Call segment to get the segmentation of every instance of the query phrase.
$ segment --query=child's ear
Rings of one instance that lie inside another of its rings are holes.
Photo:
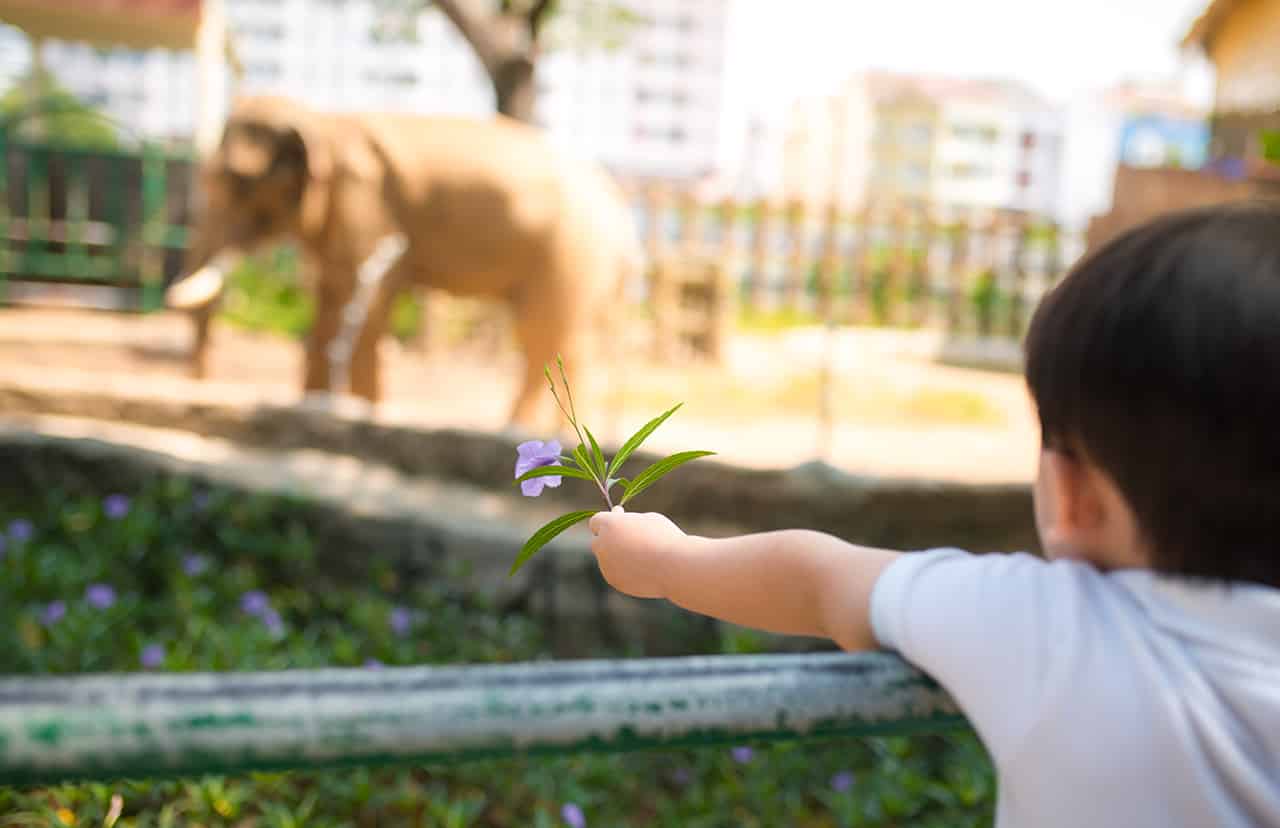
[[[1098,487],[1100,482],[1090,466],[1072,454],[1053,449],[1044,449],[1041,458],[1040,479],[1037,491],[1039,520],[1043,543],[1053,557],[1086,557],[1104,541],[1103,532],[1106,521],[1105,497]]]

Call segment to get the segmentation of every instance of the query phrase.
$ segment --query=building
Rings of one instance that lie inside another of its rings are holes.
[[[560,48],[548,51],[539,64],[538,119],[557,143],[600,160],[622,175],[687,180],[721,172],[726,90],[725,59],[731,0],[633,0],[629,4],[640,20],[614,49],[569,32]],[[408,28],[389,24],[377,0],[224,0],[235,52],[243,71],[239,92],[283,94],[325,111],[383,110],[483,116],[493,112],[493,94],[487,75],[463,39],[441,13],[431,8],[411,19]],[[190,91],[194,82],[194,63],[188,55],[161,51],[104,51],[80,44],[51,41],[46,46],[46,63],[66,88],[145,134],[165,138],[189,135],[194,121]],[[0,32],[1,72],[17,74],[30,58],[21,34],[8,28]],[[573,30],[575,7],[568,3],[558,28]]]
[[[1128,81],[1083,95],[1067,107],[1067,142],[1060,213],[1063,220],[1075,227],[1084,226],[1091,218],[1111,210],[1118,169],[1121,165],[1135,169],[1177,168],[1192,170],[1202,167],[1208,158],[1209,132],[1205,109],[1193,101],[1174,80]]]
[[[957,208],[981,208],[1047,213],[1054,209],[1058,195],[1062,150],[1062,120],[1057,110],[1014,82],[867,72],[848,81],[833,98],[803,101],[794,108],[784,151],[784,189],[790,199],[825,200],[834,197],[843,204],[918,202]]]
[[[1214,94],[1211,154],[1216,157],[1249,158],[1260,154],[1259,131],[1280,129],[1280,25],[1280,0],[1212,0],[1184,38],[1183,47],[1200,51],[1214,66],[1216,77]]]

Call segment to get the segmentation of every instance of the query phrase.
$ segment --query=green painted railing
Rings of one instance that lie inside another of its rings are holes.
[[[8,131],[0,126],[0,304],[16,300],[18,292],[5,289],[24,285],[24,293],[39,295],[58,292],[58,286],[78,286],[93,289],[115,289],[125,297],[114,304],[132,309],[153,310],[162,307],[165,280],[174,276],[187,242],[185,199],[190,183],[192,161],[189,155],[164,151],[149,143],[131,151],[90,150],[14,140]]]
[[[63,678],[9,678],[0,680],[0,784],[18,784],[380,764],[451,762],[492,757],[740,743],[746,741],[868,736],[953,728],[965,725],[950,697],[931,680],[891,655],[877,653],[703,657],[614,661],[570,661],[506,665],[199,674],[98,675]]]

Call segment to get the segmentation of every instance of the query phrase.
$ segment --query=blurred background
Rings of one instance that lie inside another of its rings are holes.
[[[521,581],[504,572],[527,533],[584,493],[565,487],[534,501],[517,497],[510,476],[514,443],[502,429],[523,368],[504,305],[415,287],[398,296],[381,347],[384,401],[370,414],[325,414],[300,408],[303,340],[317,312],[307,269],[294,243],[259,251],[235,265],[212,320],[206,364],[195,367],[191,318],[165,307],[165,289],[185,272],[202,195],[195,172],[217,146],[232,101],[247,94],[274,94],[324,113],[394,112],[516,118],[540,128],[560,149],[601,163],[622,186],[647,258],[612,332],[624,353],[606,366],[617,387],[615,407],[584,416],[611,446],[675,402],[685,406],[645,444],[653,452],[711,448],[719,465],[691,464],[654,489],[649,503],[708,533],[806,525],[859,541],[913,547],[959,542],[981,552],[1035,547],[1027,489],[1037,459],[1038,427],[1020,375],[1020,341],[1038,300],[1078,259],[1121,230],[1167,209],[1275,193],[1280,146],[1280,0],[901,0],[0,0],[0,558],[4,672],[30,674],[118,669],[235,669],[771,650],[779,641],[602,598],[581,535],[571,534]],[[41,793],[0,788],[0,811],[27,814],[35,824],[98,824],[123,794],[126,824],[405,825],[957,825],[989,822],[994,783],[975,740],[922,737],[803,749],[579,759],[351,777],[306,776]]]

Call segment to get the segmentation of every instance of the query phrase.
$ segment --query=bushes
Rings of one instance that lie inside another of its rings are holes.
[[[7,673],[34,674],[113,670],[229,670],[464,662],[497,662],[535,659],[547,652],[536,625],[521,615],[501,615],[485,602],[453,590],[446,581],[412,583],[392,566],[373,558],[363,579],[331,577],[320,569],[301,503],[206,490],[181,479],[168,479],[136,492],[55,491],[0,494],[0,531],[5,539],[0,582],[0,668]],[[451,767],[352,770],[214,777],[175,782],[71,785],[35,790],[0,788],[0,809],[13,825],[102,825],[118,794],[123,806],[118,826],[254,825],[261,826],[558,826],[581,810],[587,825],[728,826],[955,826],[991,824],[993,778],[984,753],[971,734],[672,751],[477,762]],[[741,633],[720,648],[742,651]]]

